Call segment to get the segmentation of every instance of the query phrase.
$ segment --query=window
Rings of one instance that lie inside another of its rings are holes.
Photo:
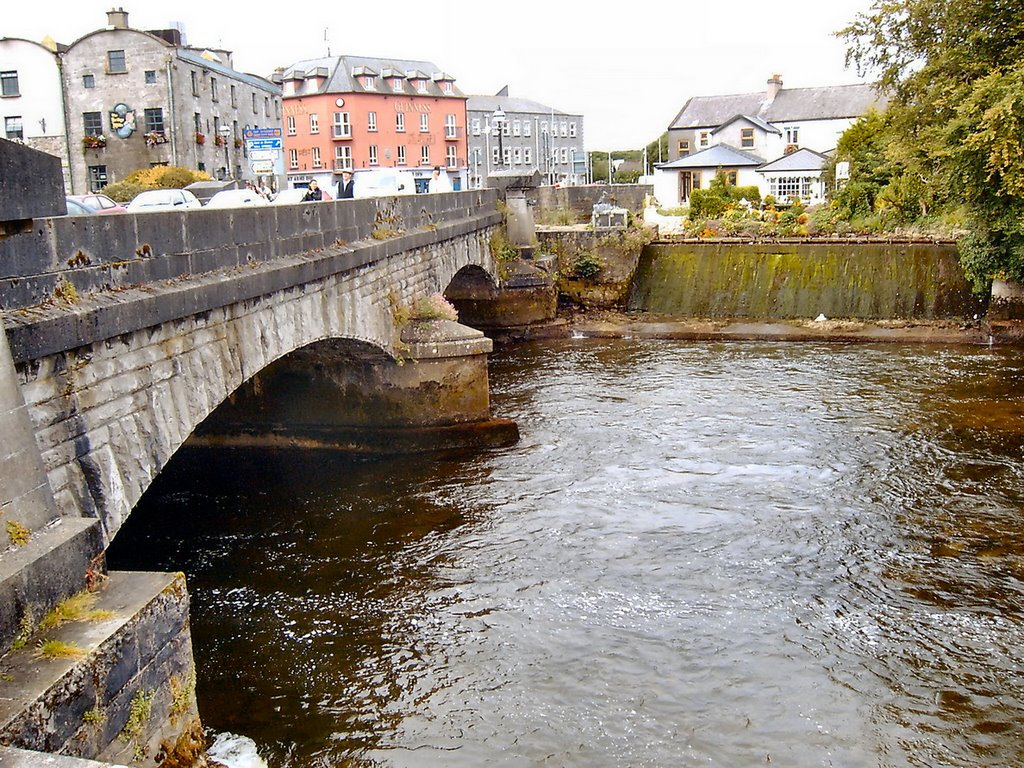
[[[0,96],[20,96],[19,87],[18,75],[17,71],[2,71],[0,74]]]
[[[370,111],[367,116],[368,122],[367,130],[370,132],[377,132],[377,115],[375,111]]]
[[[472,128],[472,132],[474,136],[481,136],[480,123],[480,119],[473,119],[471,124]]]
[[[194,113],[194,129],[195,133],[199,134],[204,133],[201,115],[200,113]]]
[[[531,137],[531,120],[526,120],[523,124],[523,137]]]
[[[532,147],[523,147],[523,162],[528,165],[532,163]]]
[[[107,52],[107,72],[110,74],[123,73],[127,72],[125,50],[112,50]]]
[[[108,180],[106,166],[104,165],[88,166],[88,184],[90,192],[98,192],[106,185]]]
[[[690,146],[688,140],[680,140],[678,143],[678,154],[681,156],[688,155]]]
[[[494,146],[492,149],[492,165],[499,165],[500,161],[499,148]]]
[[[379,164],[378,155],[378,149],[377,145],[369,145],[369,158],[368,162],[370,166],[375,166]]]
[[[521,135],[521,120],[513,120],[512,131],[513,136],[518,137]]]
[[[334,170],[352,169],[352,147],[348,144],[335,146],[335,155]]]
[[[103,131],[102,116],[101,112],[85,112],[83,115],[83,122],[84,132],[86,136],[101,136]]]
[[[156,84],[157,80],[156,71],[154,70],[146,70],[144,73],[144,79],[146,84]]]
[[[511,165],[511,148],[504,148],[502,159],[502,164],[506,166]]]
[[[396,115],[396,132],[405,132],[405,122],[404,113],[398,112]]]
[[[162,108],[148,108],[144,110],[145,124],[145,133],[155,133],[164,134],[164,121]]]
[[[798,197],[804,200],[810,200],[812,193],[812,184],[814,180],[812,177],[780,177],[770,179],[770,193],[778,199],[787,201]]]
[[[740,131],[741,137],[741,148],[754,148],[754,128],[745,128]]]
[[[10,116],[5,118],[5,137],[9,140],[20,140],[24,138],[23,133],[23,124],[21,116]]]
[[[251,96],[252,102],[252,110],[254,115],[258,113],[257,94],[253,93]]]
[[[561,147],[561,163],[566,165],[569,161],[569,147]]]
[[[541,133],[546,134],[548,133],[548,125],[547,121],[542,121],[541,124]]]
[[[287,135],[292,136],[297,136],[296,121],[294,116],[288,116],[286,120],[286,125]]]
[[[699,147],[705,147],[709,146],[710,133],[706,131],[701,131],[699,134]]]
[[[443,92],[448,95],[452,95],[454,92],[454,87],[452,81],[445,81],[443,85]]]
[[[190,72],[191,80],[191,88],[193,96],[198,96],[199,92],[198,73],[194,70]]]
[[[785,129],[786,140],[786,144],[793,145],[799,145],[799,127],[790,127]]]
[[[568,137],[568,127],[567,122],[563,121],[560,123],[561,129],[561,137]]]
[[[214,103],[219,101],[217,78],[211,77],[210,80],[211,99]]]
[[[322,168],[321,151],[319,147],[315,146],[312,149],[312,168]]]
[[[445,116],[445,137],[451,139],[457,137],[456,122],[456,116],[453,114],[449,114]]]
[[[362,80],[363,88],[370,90],[376,90],[376,85],[375,78],[371,76],[365,76]]]
[[[309,116],[309,130],[310,134],[319,134],[318,113],[311,113]]]
[[[502,136],[506,137],[510,136],[510,128],[509,121],[505,119],[501,126],[501,132]]]
[[[95,88],[95,78],[93,74],[87,74],[83,76],[83,88],[88,89]]]
[[[738,171],[734,169],[732,170],[722,170],[721,172],[724,176],[727,184],[734,186],[738,185],[737,184],[738,178]]]
[[[406,147],[403,145],[399,145],[397,148],[397,156],[396,165],[406,165]]]
[[[427,93],[427,82],[421,79],[416,82],[417,91],[423,94]]]
[[[420,113],[420,133],[428,133],[430,129],[429,128],[429,115],[426,113]]]
[[[350,115],[348,112],[335,112],[333,115],[333,138],[351,138],[352,134]]]
[[[421,145],[421,152],[420,165],[430,165],[430,149],[429,145]]]
[[[270,117],[270,101],[269,97],[264,97],[264,113],[265,117]]]
[[[237,91],[236,87],[233,83],[230,87],[230,100],[232,108],[237,108]]]
[[[449,168],[455,168],[457,165],[457,147],[454,145],[448,145],[446,148],[446,166]]]
[[[521,148],[515,147],[513,150],[513,163],[517,165],[522,165],[522,155]]]
[[[569,122],[569,137],[574,138],[577,136],[577,128],[575,122]]]
[[[289,149],[289,165],[292,170],[298,169],[299,165],[298,160],[298,149]]]
[[[391,82],[393,92],[399,92],[399,93],[403,91],[403,82],[401,78],[394,78]]]
[[[275,119],[280,120],[281,116],[281,101],[274,99],[275,115]]]

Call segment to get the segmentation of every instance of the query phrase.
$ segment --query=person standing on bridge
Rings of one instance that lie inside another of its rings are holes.
[[[314,201],[321,201],[323,198],[323,194],[318,185],[317,181],[314,179],[309,182],[306,192],[303,198],[303,202]]]
[[[342,171],[342,177],[338,184],[338,199],[350,199],[354,198],[354,180],[352,171],[347,169]]]

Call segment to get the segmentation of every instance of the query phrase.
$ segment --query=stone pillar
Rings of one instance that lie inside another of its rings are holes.
[[[230,397],[190,439],[191,445],[328,448],[360,453],[411,453],[458,448],[496,447],[516,443],[519,433],[513,421],[491,418],[486,358],[493,345],[481,332],[448,320],[413,321],[403,329],[398,360],[392,359],[379,350],[343,339],[320,342],[297,351],[268,367]]]

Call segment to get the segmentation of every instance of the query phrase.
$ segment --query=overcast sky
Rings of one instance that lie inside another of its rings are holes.
[[[138,29],[164,28],[172,21],[183,21],[190,46],[219,46],[234,51],[235,68],[267,77],[276,67],[329,53],[431,61],[454,76],[465,94],[493,94],[507,84],[511,93],[583,117],[587,150],[639,148],[661,134],[689,96],[759,92],[773,73],[781,74],[786,88],[862,82],[855,71],[844,67],[845,44],[832,34],[870,7],[870,0],[834,0],[802,6],[773,5],[760,0],[615,2],[608,4],[521,0],[510,3],[462,0],[404,0],[278,3],[196,0],[136,3],[105,0],[11,0],[0,15],[0,36],[41,40],[46,34],[65,44],[106,25],[105,12],[116,5],[129,12],[129,25]]]

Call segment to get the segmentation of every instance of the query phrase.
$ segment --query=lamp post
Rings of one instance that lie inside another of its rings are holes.
[[[219,130],[219,132],[223,140],[225,153],[225,176],[224,180],[226,180],[231,176],[230,169],[230,164],[228,152],[228,139],[231,134],[231,128],[226,125],[222,125]]]
[[[503,141],[502,140],[503,129],[506,119],[506,115],[499,105],[492,114],[492,123],[497,134],[499,146],[499,159],[502,167],[504,167]]]

